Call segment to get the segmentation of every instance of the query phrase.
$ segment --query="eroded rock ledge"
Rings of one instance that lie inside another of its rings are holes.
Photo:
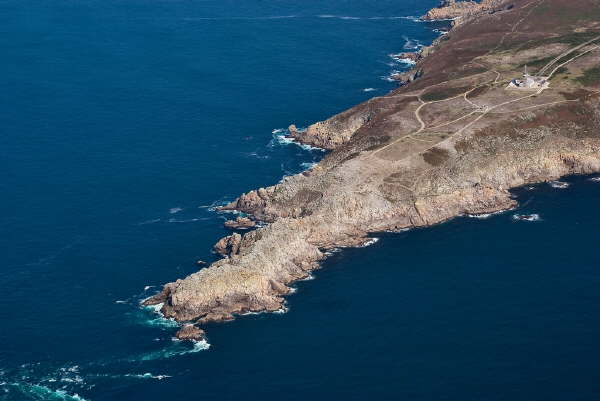
[[[358,246],[368,243],[370,233],[428,226],[465,214],[482,214],[506,210],[517,206],[508,189],[536,182],[555,180],[569,174],[588,174],[600,171],[600,99],[596,89],[586,87],[576,79],[551,79],[551,89],[534,92],[507,91],[507,82],[519,74],[523,64],[538,54],[560,56],[570,45],[558,43],[548,47],[548,42],[573,33],[555,13],[543,18],[559,18],[546,24],[553,28],[544,34],[536,24],[524,24],[525,17],[542,18],[532,13],[539,0],[513,0],[511,9],[502,13],[482,14],[453,30],[449,39],[435,45],[437,49],[419,62],[426,72],[424,77],[385,96],[373,99],[310,127],[304,133],[292,128],[289,133],[302,142],[332,150],[310,173],[292,176],[276,185],[247,192],[223,209],[243,212],[268,225],[243,234],[235,233],[220,240],[214,248],[224,258],[190,276],[165,285],[162,291],[144,303],[149,304],[165,303],[161,310],[166,317],[199,325],[230,320],[247,312],[273,312],[281,309],[293,282],[309,277],[332,248]],[[561,68],[571,69],[572,78],[599,61],[594,51]],[[557,0],[545,0],[545,7],[563,7],[562,12],[577,14],[578,8]],[[518,50],[523,35],[541,37],[537,47]],[[510,2],[494,1],[504,7]]]

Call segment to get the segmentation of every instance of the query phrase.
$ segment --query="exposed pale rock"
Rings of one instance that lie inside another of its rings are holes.
[[[256,226],[256,222],[249,218],[245,217],[238,216],[235,220],[227,220],[224,224],[225,228],[236,229],[247,229],[252,228]]]
[[[506,6],[507,0],[483,0],[479,2],[467,0],[460,1],[454,0],[442,0],[441,4],[436,8],[430,10],[423,18],[425,20],[443,20],[454,19],[462,17],[471,17],[483,13],[487,13],[497,11],[510,6]]]
[[[205,333],[203,330],[191,324],[185,324],[175,335],[175,337],[181,340],[188,340],[199,341],[204,339]]]

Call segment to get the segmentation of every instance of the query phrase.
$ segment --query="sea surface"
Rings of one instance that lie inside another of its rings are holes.
[[[214,261],[211,246],[228,232],[221,226],[226,217],[212,209],[251,189],[276,183],[286,175],[298,173],[320,159],[324,153],[282,141],[283,129],[293,122],[301,128],[393,88],[388,74],[407,67],[388,56],[432,42],[441,27],[414,21],[438,0],[0,0],[0,211],[0,295],[0,401],[43,400],[145,401],[162,400],[383,400],[528,400],[600,400],[600,254],[598,246],[600,183],[583,176],[570,179],[566,188],[544,184],[515,191],[521,208],[486,218],[462,217],[436,227],[380,236],[371,247],[336,252],[311,279],[297,284],[286,313],[245,316],[230,324],[208,326],[208,342],[193,344],[172,341],[176,326],[138,303],[164,284],[198,270],[196,260]],[[531,221],[514,219],[515,214],[529,215]]]

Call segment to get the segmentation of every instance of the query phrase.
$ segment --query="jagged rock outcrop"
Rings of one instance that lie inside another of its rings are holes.
[[[442,0],[441,4],[437,7],[428,11],[426,15],[421,18],[424,20],[446,20],[467,17],[472,17],[482,13],[489,13],[501,10],[511,6],[506,4],[508,0],[482,0],[479,2],[468,0]]]
[[[225,227],[231,229],[247,229],[252,228],[256,226],[256,222],[248,217],[243,217],[239,216],[234,220],[227,220],[224,224]]]
[[[423,69],[419,68],[417,69],[412,69],[406,72],[404,72],[392,75],[392,78],[399,82],[400,85],[406,85],[418,79],[419,78],[423,75]]]
[[[421,55],[420,52],[401,52],[403,53],[393,54],[392,53],[391,57],[397,60],[409,60],[413,62],[416,62],[421,59]]]
[[[234,255],[238,254],[241,244],[242,240],[242,236],[238,233],[233,234],[225,237],[220,240],[215,244],[213,249],[217,254],[228,257]]]
[[[205,332],[201,329],[191,324],[185,324],[175,335],[175,337],[180,340],[184,340],[199,341],[203,340],[205,337]]]

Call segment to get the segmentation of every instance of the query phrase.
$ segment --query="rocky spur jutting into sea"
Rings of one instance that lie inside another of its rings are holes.
[[[1,4],[3,71],[0,202],[4,211],[0,244],[5,259],[0,275],[3,304],[0,314],[0,400],[307,400],[442,400],[596,400],[599,392],[594,366],[598,356],[599,257],[596,248],[600,186],[596,175],[595,9],[582,0],[556,12],[556,0],[464,3],[435,8],[439,1],[202,1],[6,1]],[[210,293],[189,280],[160,300],[164,285],[216,267],[248,276],[245,294],[218,278]],[[550,87],[506,89],[509,84],[528,85],[522,67],[545,76]],[[197,293],[218,295],[207,304],[182,302]],[[431,19],[461,18],[455,21],[420,22],[421,15]],[[267,298],[253,297],[255,288],[266,289]]]

